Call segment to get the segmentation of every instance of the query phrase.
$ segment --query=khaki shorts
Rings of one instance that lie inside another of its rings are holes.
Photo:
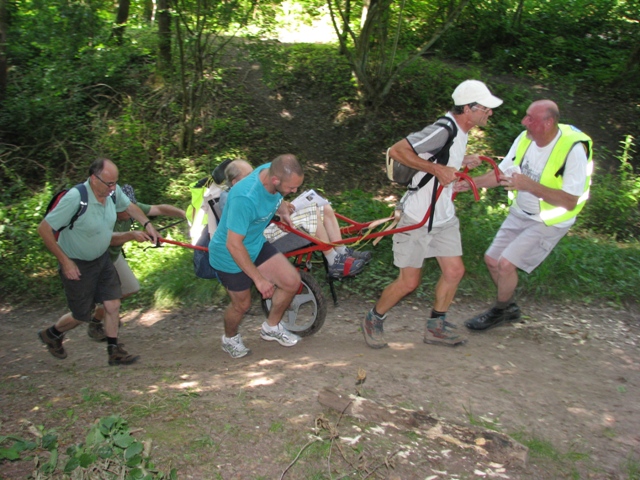
[[[492,243],[485,254],[496,260],[504,258],[523,271],[530,273],[546,259],[549,254],[571,227],[559,228],[545,225],[544,223],[511,214],[509,214],[501,226]]]
[[[422,268],[424,259],[435,257],[457,257],[462,256],[462,249],[458,218],[454,217],[453,219],[442,225],[433,228],[431,232],[427,233],[427,225],[417,229],[399,233],[393,235],[394,264],[399,268]],[[404,214],[399,223],[398,228],[416,223]]]
[[[133,294],[140,290],[140,284],[121,252],[116,261],[113,262],[120,279],[122,294],[123,298]]]

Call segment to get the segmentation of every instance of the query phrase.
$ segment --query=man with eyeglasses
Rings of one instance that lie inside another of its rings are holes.
[[[53,356],[59,359],[67,358],[67,353],[63,345],[64,336],[66,332],[91,321],[91,313],[95,303],[102,303],[105,310],[105,331],[107,338],[108,365],[127,365],[135,362],[139,357],[128,353],[118,341],[119,315],[121,292],[120,281],[108,252],[117,213],[125,211],[142,225],[149,240],[157,241],[158,233],[150,221],[138,206],[131,202],[118,185],[118,167],[109,159],[98,159],[92,163],[89,169],[89,177],[85,183],[88,203],[85,213],[77,217],[71,228],[70,222],[78,210],[81,200],[80,191],[76,188],[70,189],[40,223],[38,231],[48,249],[55,255],[59,262],[59,274],[62,281],[70,311],[49,328],[38,332],[38,336]],[[60,232],[57,241],[53,230]]]
[[[502,173],[499,184],[492,172],[473,179],[478,187],[488,188],[500,185],[508,191],[510,206],[509,213],[485,255],[485,261],[497,290],[496,303],[486,311],[466,321],[464,326],[473,331],[485,331],[505,323],[515,322],[521,318],[521,311],[515,300],[515,292],[518,282],[518,269],[530,273],[543,262],[557,244],[567,233],[588,198],[593,168],[591,138],[572,125],[559,124],[559,108],[552,100],[538,100],[529,106],[521,122],[525,129],[516,139],[499,167]],[[467,181],[456,184],[455,191],[469,190]]]
[[[464,166],[474,168],[481,163],[479,155],[466,155],[468,132],[475,126],[485,127],[493,110],[504,102],[492,94],[484,83],[476,80],[466,80],[456,87],[452,95],[454,105],[445,118],[419,132],[413,133],[393,145],[389,151],[389,156],[400,163],[417,170],[407,192],[400,203],[402,214],[398,227],[419,224],[435,200],[435,194],[439,184],[445,187],[432,210],[430,221],[421,228],[399,233],[393,236],[394,263],[400,270],[397,279],[385,288],[376,304],[362,320],[362,330],[367,345],[372,348],[383,348],[387,346],[384,334],[384,324],[389,310],[418,287],[421,281],[424,259],[435,257],[441,270],[441,276],[435,288],[435,298],[429,318],[425,319],[424,343],[448,346],[456,346],[464,343],[467,339],[457,331],[457,326],[446,320],[446,315],[464,271],[459,223],[452,200],[453,186],[456,172]],[[426,183],[421,182],[426,175],[432,176]],[[451,133],[441,123],[446,121]]]

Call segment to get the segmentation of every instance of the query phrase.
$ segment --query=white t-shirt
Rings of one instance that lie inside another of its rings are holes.
[[[587,174],[586,170],[587,158],[584,148],[579,142],[570,150],[565,166],[562,190],[574,196],[581,196],[583,192]],[[560,137],[561,133],[559,130],[557,136],[547,146],[539,147],[533,141],[526,152],[522,161],[519,166],[522,173],[539,183],[544,168],[555,145]],[[540,213],[540,199],[528,192],[518,191],[517,196],[510,209],[514,213],[541,222]],[[522,132],[514,142],[505,158],[499,165],[500,170],[504,172],[513,165],[518,144],[521,138],[527,132]],[[575,217],[555,225],[558,228],[570,226],[575,222]]]
[[[409,191],[403,199],[403,211],[417,223],[423,220],[425,214],[430,205],[433,191],[434,180],[432,179],[422,188],[416,192]],[[409,135],[407,139],[418,155],[423,158],[431,155],[423,155],[427,150],[432,150],[431,143],[443,145],[442,136],[444,135],[444,141],[448,138],[448,134],[444,127],[437,130],[427,137],[420,132]],[[453,183],[444,188],[436,204],[433,226],[437,226],[445,223],[455,217],[455,208],[452,200],[453,188]],[[457,134],[450,148],[450,154],[448,166],[460,170],[466,151],[468,136],[457,124]],[[416,186],[424,174],[417,173],[414,177],[411,185]],[[455,121],[454,117],[449,112],[446,116]]]

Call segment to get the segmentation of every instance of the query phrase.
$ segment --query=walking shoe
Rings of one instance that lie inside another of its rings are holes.
[[[347,255],[353,257],[353,258],[362,260],[367,264],[371,261],[372,257],[372,253],[369,251],[361,251],[348,247],[346,247],[346,249]]]
[[[384,348],[388,345],[384,337],[383,323],[386,318],[386,314],[381,318],[374,315],[372,308],[366,315],[361,324],[363,334],[366,342],[369,347],[376,349]]]
[[[93,340],[100,342],[102,341],[106,341],[106,336],[102,322],[94,317],[89,323],[87,332],[89,337]]]
[[[493,307],[481,314],[465,322],[465,326],[470,330],[481,331],[493,328],[505,322],[510,322],[518,320],[521,318],[521,314],[520,309],[517,304],[513,303],[504,309],[500,309]]]
[[[123,348],[124,344],[119,343],[118,345],[108,345],[108,361],[109,365],[127,365],[135,363],[139,358],[139,356],[130,354]]]
[[[290,332],[286,329],[279,323],[274,330],[265,327],[266,321],[262,326],[260,335],[263,340],[272,341],[277,341],[281,345],[287,347],[293,346],[297,344],[302,338]]]
[[[357,259],[347,254],[338,254],[335,259],[333,264],[328,267],[328,276],[334,279],[339,279],[354,276],[362,272],[365,265],[365,261],[361,259]]]
[[[38,331],[38,336],[41,341],[47,348],[50,354],[59,359],[63,359],[67,358],[67,353],[64,348],[62,344],[64,339],[64,333],[58,337],[56,337],[49,333],[48,329]]]
[[[222,350],[226,352],[233,358],[241,358],[250,354],[251,354],[251,350],[244,346],[240,333],[233,337],[226,337],[224,334],[222,337]]]
[[[431,318],[426,321],[426,326],[423,341],[428,344],[435,344],[449,346],[456,346],[464,344],[467,339],[451,330],[458,328],[446,321],[444,316],[436,318]]]

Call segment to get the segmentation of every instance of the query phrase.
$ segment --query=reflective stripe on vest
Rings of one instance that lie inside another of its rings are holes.
[[[592,139],[575,127],[570,125],[558,124],[561,134],[556,143],[543,170],[540,181],[543,186],[555,189],[562,189],[564,168],[569,154],[573,147],[578,143],[582,143],[587,153],[587,174],[583,191],[578,200],[576,207],[569,211],[562,207],[554,206],[540,199],[540,216],[544,223],[549,226],[560,223],[575,217],[582,209],[589,196],[593,167],[592,154]],[[520,165],[528,148],[532,142],[524,133],[520,139],[516,148],[516,154],[513,165]],[[509,191],[510,204],[516,197],[517,191]]]

